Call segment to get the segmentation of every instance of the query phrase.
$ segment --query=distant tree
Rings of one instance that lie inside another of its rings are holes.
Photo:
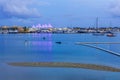
[[[27,31],[27,27],[26,26],[24,27],[23,28],[25,32]]]
[[[28,32],[29,30],[26,26],[24,28],[23,26],[24,32]]]

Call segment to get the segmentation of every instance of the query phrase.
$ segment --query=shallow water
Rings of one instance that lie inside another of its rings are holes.
[[[94,36],[91,34],[0,34],[0,79],[5,80],[76,80],[119,80],[120,78],[120,73],[110,72],[100,71],[84,69],[64,68],[53,68],[25,67],[18,67],[12,66],[5,64],[8,62],[65,62],[84,63],[98,64],[116,67],[120,68],[120,57],[110,54],[106,52],[102,51],[92,48],[80,45],[75,45],[75,42],[119,42],[120,34],[117,35],[117,37],[96,36]],[[94,44],[97,46],[113,51],[120,53],[120,45],[118,44]],[[58,41],[62,42],[62,44],[56,44],[57,40]],[[45,37],[45,39],[42,38]]]

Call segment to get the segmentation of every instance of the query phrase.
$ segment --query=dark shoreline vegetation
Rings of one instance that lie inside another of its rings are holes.
[[[76,63],[72,63],[68,62],[70,63],[64,62],[11,62],[6,64],[9,64],[7,65],[22,67],[47,67],[56,68],[54,67],[59,68],[80,68],[87,69],[96,70],[103,71],[116,72],[120,72],[120,68],[118,68],[107,66],[94,64],[90,64]]]

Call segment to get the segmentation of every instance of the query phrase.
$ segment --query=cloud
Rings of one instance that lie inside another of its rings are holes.
[[[110,11],[113,16],[120,17],[120,0],[113,0],[115,1],[111,3],[110,6]]]
[[[35,6],[40,5],[40,6],[43,5],[48,5],[48,3],[46,2],[39,1],[35,0],[37,1],[33,0],[23,0],[25,1],[21,0],[0,0],[0,14],[5,17],[10,18],[11,17],[26,18],[30,18],[28,17],[34,18],[42,16],[41,15],[38,8]]]

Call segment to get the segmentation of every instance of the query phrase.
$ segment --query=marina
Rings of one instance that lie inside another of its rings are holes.
[[[120,0],[62,0],[6,0],[0,0],[0,80],[120,80]]]

